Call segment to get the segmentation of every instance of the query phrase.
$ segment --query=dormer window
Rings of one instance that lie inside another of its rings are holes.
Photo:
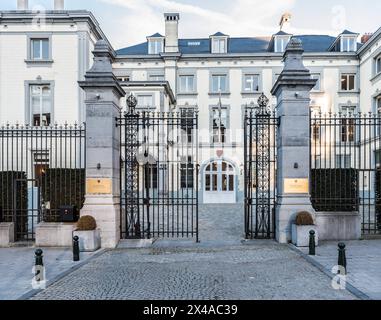
[[[353,52],[357,51],[357,37],[342,36],[341,39],[341,52]]]
[[[328,50],[330,51],[339,52],[356,52],[357,50],[357,41],[359,34],[346,30],[344,30],[336,39],[333,43]]]
[[[285,52],[286,47],[289,42],[291,38],[291,36],[275,36],[274,39],[274,52],[277,53],[281,53]]]
[[[161,35],[157,33],[149,37],[147,37],[148,45],[148,54],[159,54],[163,52],[164,52],[164,37]]]
[[[222,54],[227,53],[228,41],[228,36],[219,32],[214,35],[211,36],[211,53],[220,54]]]

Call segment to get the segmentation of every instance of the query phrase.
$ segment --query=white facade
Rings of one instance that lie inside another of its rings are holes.
[[[116,59],[113,66],[115,75],[120,79],[126,92],[135,94],[140,102],[137,107],[165,111],[184,108],[196,108],[199,112],[200,146],[200,189],[203,202],[239,202],[243,196],[243,126],[244,110],[246,106],[255,106],[259,96],[263,91],[270,99],[270,107],[274,108],[277,102],[270,92],[283,67],[282,57],[284,48],[291,36],[283,31],[263,40],[269,44],[269,50],[248,52],[231,52],[230,47],[230,37],[221,33],[210,36],[210,52],[182,52],[185,45],[190,48],[199,46],[199,39],[178,39],[179,14],[165,14],[166,36],[157,34],[147,37],[146,51],[125,54],[123,49],[116,52]],[[41,15],[28,11],[0,11],[0,124],[15,122],[42,125],[46,122],[71,123],[85,121],[84,96],[78,84],[91,65],[93,48],[96,41],[105,37],[91,12],[52,10]],[[348,109],[365,112],[377,110],[377,106],[381,106],[381,68],[376,60],[381,57],[381,30],[358,50],[353,47],[359,35],[348,32],[339,35],[328,49],[314,52],[310,50],[305,52],[304,64],[318,80],[318,84],[311,97],[311,107],[322,112],[340,112]],[[214,111],[221,101],[223,121],[227,130],[224,142],[213,133]],[[207,175],[214,175],[209,166],[217,163],[216,190],[206,186]],[[46,39],[48,43],[40,43],[40,50],[34,48],[33,39]],[[40,54],[39,59],[34,59],[33,50]],[[40,115],[36,116],[33,110],[40,108]],[[50,119],[45,119],[48,112]],[[126,106],[123,98],[122,106]]]
[[[92,14],[86,11],[54,11],[39,13],[28,11],[14,11],[0,12],[0,123],[24,123],[34,125],[43,119],[33,119],[37,108],[44,109],[40,112],[45,115],[44,123],[66,123],[85,122],[84,105],[84,96],[77,82],[83,79],[85,73],[91,65],[93,48],[96,41],[105,37]],[[39,97],[38,91],[45,91]]]

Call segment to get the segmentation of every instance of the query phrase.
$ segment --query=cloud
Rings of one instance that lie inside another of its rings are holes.
[[[221,0],[215,0],[216,10],[212,10],[200,5],[183,3],[175,0],[97,0],[106,4],[118,7],[118,18],[112,21],[113,27],[108,27],[112,32],[108,35],[115,48],[119,48],[143,42],[145,41],[145,37],[156,32],[164,33],[164,25],[163,12],[180,12],[180,37],[186,38],[197,37],[207,37],[217,31],[221,31],[232,36],[257,36],[270,35],[278,31],[278,25],[281,14],[292,9],[298,0],[237,0],[233,1]],[[295,33],[321,33],[322,30],[294,29]]]

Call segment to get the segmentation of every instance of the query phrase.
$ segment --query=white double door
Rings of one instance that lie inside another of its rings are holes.
[[[210,203],[236,203],[236,186],[235,171],[233,165],[225,161],[221,160],[216,160],[207,165],[204,171],[204,181],[203,202],[207,204]]]

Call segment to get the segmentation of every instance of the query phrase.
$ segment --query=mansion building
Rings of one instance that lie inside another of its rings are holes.
[[[242,201],[244,188],[243,125],[246,107],[255,108],[262,91],[270,100],[270,109],[275,110],[277,101],[270,92],[283,68],[283,53],[292,36],[301,39],[304,50],[304,64],[317,82],[311,93],[311,110],[315,112],[350,113],[381,112],[381,28],[373,34],[362,35],[344,29],[338,36],[289,34],[290,15],[286,14],[281,19],[280,27],[274,26],[274,34],[267,37],[248,35],[241,37],[232,37],[220,31],[202,38],[179,39],[180,14],[176,13],[164,13],[165,34],[155,33],[147,37],[142,43],[112,51],[114,55],[113,72],[128,95],[132,93],[137,97],[137,110],[142,111],[180,111],[186,109],[196,110],[199,116],[200,144],[200,201],[204,203],[234,203]],[[18,123],[33,126],[48,126],[54,123],[80,123],[85,121],[85,96],[78,84],[92,64],[92,52],[97,41],[103,39],[112,47],[92,13],[84,10],[65,10],[63,1],[55,1],[54,8],[43,12],[29,11],[28,0],[18,1],[18,9],[13,11],[0,11],[0,125]],[[126,105],[124,97],[120,104]]]

